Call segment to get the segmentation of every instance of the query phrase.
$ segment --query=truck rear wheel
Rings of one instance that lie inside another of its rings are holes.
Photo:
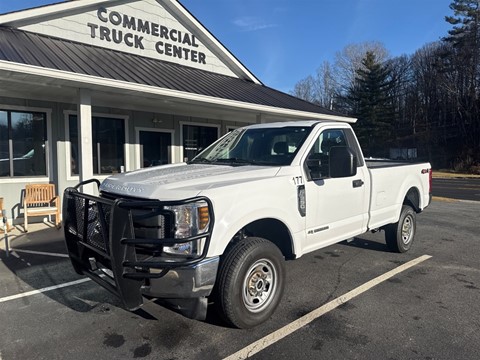
[[[254,237],[250,237],[235,244],[227,253],[220,266],[216,292],[216,300],[218,309],[225,320],[232,325],[238,328],[250,328],[258,325],[267,320],[273,313],[279,304],[282,297],[285,285],[285,267],[283,255],[277,246],[266,239]]]
[[[395,252],[403,253],[409,250],[413,242],[416,231],[416,214],[412,207],[403,204],[399,220],[397,223],[387,225],[385,229],[385,237],[386,243],[389,249]]]

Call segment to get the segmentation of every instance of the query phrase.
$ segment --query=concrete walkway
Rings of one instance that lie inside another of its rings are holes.
[[[51,222],[44,222],[42,223],[35,223],[29,224],[29,233],[24,233],[22,225],[16,225],[7,233],[10,252],[18,251],[19,252],[23,252],[38,253],[42,255],[49,255],[63,257],[67,257],[67,253],[64,242],[64,235],[63,228],[57,229]],[[2,231],[0,234],[0,250],[1,258],[5,258],[6,244],[6,235]]]

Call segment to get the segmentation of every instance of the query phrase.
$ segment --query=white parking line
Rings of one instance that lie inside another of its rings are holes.
[[[0,303],[12,300],[26,297],[49,291],[58,289],[83,283],[91,280],[89,279],[91,278],[84,278],[78,280],[69,282],[40,289],[30,291],[18,294],[0,298]]]
[[[423,255],[392,270],[378,277],[373,279],[324,305],[316,309],[302,317],[272,333],[255,342],[233,354],[223,360],[235,360],[246,359],[250,357],[303,327],[330,311],[345,303],[381,283],[398,274],[432,257],[428,255]]]
[[[68,254],[56,253],[46,252],[29,250],[12,248],[12,249],[9,250],[22,253],[27,253],[39,255],[44,255],[48,256],[61,257],[67,258],[69,257]]]

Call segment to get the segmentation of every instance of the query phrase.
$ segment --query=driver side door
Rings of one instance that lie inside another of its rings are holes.
[[[363,233],[366,229],[368,218],[368,196],[369,178],[368,171],[364,165],[362,159],[358,160],[358,146],[350,146],[348,139],[352,139],[353,133],[347,136],[348,128],[333,128],[323,130],[318,137],[309,152],[307,159],[315,159],[318,165],[314,169],[305,167],[305,171],[309,172],[305,178],[310,179],[305,183],[306,199],[306,237],[305,252],[311,251]],[[357,148],[357,168],[356,175],[338,178],[331,178],[329,159],[330,149],[335,146],[349,146],[355,154]]]

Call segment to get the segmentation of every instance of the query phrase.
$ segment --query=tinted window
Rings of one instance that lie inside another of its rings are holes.
[[[47,144],[46,117],[46,113],[10,111],[0,111],[0,176],[5,177],[34,176],[47,176],[47,153],[46,148]]]
[[[310,132],[312,128],[308,127],[285,126],[287,127],[257,128],[246,128],[234,130],[212,145],[194,159],[195,163],[202,161],[216,163],[225,163],[269,165],[289,165],[299,149]]]
[[[125,164],[124,155],[125,134],[124,119],[101,117],[92,117],[92,146],[93,156],[92,160],[93,164],[94,174],[110,174],[120,172],[120,167]],[[79,175],[78,140],[77,115],[70,115],[69,120],[69,134],[71,145],[71,175]]]
[[[215,141],[217,140],[218,136],[218,131],[216,127],[206,126],[187,125],[183,125],[182,131],[183,133],[183,143],[184,157],[186,161],[193,159],[196,155],[202,151]]]

